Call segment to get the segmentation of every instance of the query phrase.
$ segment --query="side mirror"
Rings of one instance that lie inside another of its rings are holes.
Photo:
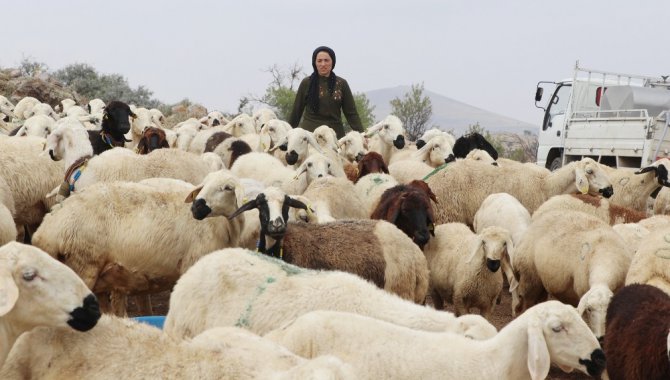
[[[535,95],[535,102],[537,102],[541,101],[543,94],[543,88],[541,87],[537,87]]]

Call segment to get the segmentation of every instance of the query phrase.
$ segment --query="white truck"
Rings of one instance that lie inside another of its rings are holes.
[[[606,72],[580,68],[577,61],[573,77],[559,82],[538,82],[534,104],[545,111],[544,118],[538,138],[537,164],[552,170],[585,157],[590,157],[603,164],[618,168],[642,168],[661,158],[670,156],[670,134],[668,130],[670,125],[670,83],[667,76],[651,77]],[[555,85],[554,92],[545,106],[539,106],[545,87]]]

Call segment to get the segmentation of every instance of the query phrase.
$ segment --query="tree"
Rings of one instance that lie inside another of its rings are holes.
[[[410,92],[405,94],[402,100],[396,97],[389,102],[392,108],[391,112],[401,120],[407,132],[408,138],[413,141],[419,138],[425,131],[428,127],[428,123],[432,115],[432,104],[430,98],[424,95],[424,86],[423,83],[419,85],[412,85]]]
[[[374,110],[375,106],[371,104],[365,93],[354,93],[354,99],[356,107],[362,126],[366,129],[374,123],[375,119],[374,114]],[[349,130],[351,129],[344,115],[342,118],[344,122],[345,131]]]
[[[272,108],[280,120],[287,120],[291,111],[295,97],[296,91],[295,87],[304,74],[301,66],[295,63],[285,71],[275,64],[264,71],[270,73],[273,78],[266,89],[265,94],[261,97],[251,95],[240,99],[240,105],[238,109],[243,109],[248,106],[249,102],[264,104]]]

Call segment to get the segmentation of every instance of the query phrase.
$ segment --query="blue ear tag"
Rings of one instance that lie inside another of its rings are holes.
[[[74,191],[75,186],[74,185],[76,181],[77,181],[81,174],[81,170],[79,168],[75,173],[72,178],[72,183],[70,183],[69,188],[70,192]]]

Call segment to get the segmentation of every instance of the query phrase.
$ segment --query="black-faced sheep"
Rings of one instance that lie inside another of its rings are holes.
[[[607,359],[607,372],[610,380],[665,380],[670,379],[670,363],[668,355],[668,343],[670,327],[670,297],[654,286],[641,284],[631,284],[618,291],[613,297],[607,309],[607,332],[604,343],[604,349]]]
[[[96,131],[92,130],[88,131],[90,141],[95,155],[99,154],[114,147],[123,147],[125,142],[132,141],[126,139],[124,135],[130,131],[130,118],[134,118],[135,115],[127,104],[120,101],[111,101],[105,108],[102,123],[102,131]]]
[[[474,131],[473,133],[467,134],[460,137],[455,141],[453,148],[454,155],[458,158],[465,158],[470,151],[474,149],[481,149],[487,151],[494,160],[498,160],[498,153],[494,147],[480,134]]]

